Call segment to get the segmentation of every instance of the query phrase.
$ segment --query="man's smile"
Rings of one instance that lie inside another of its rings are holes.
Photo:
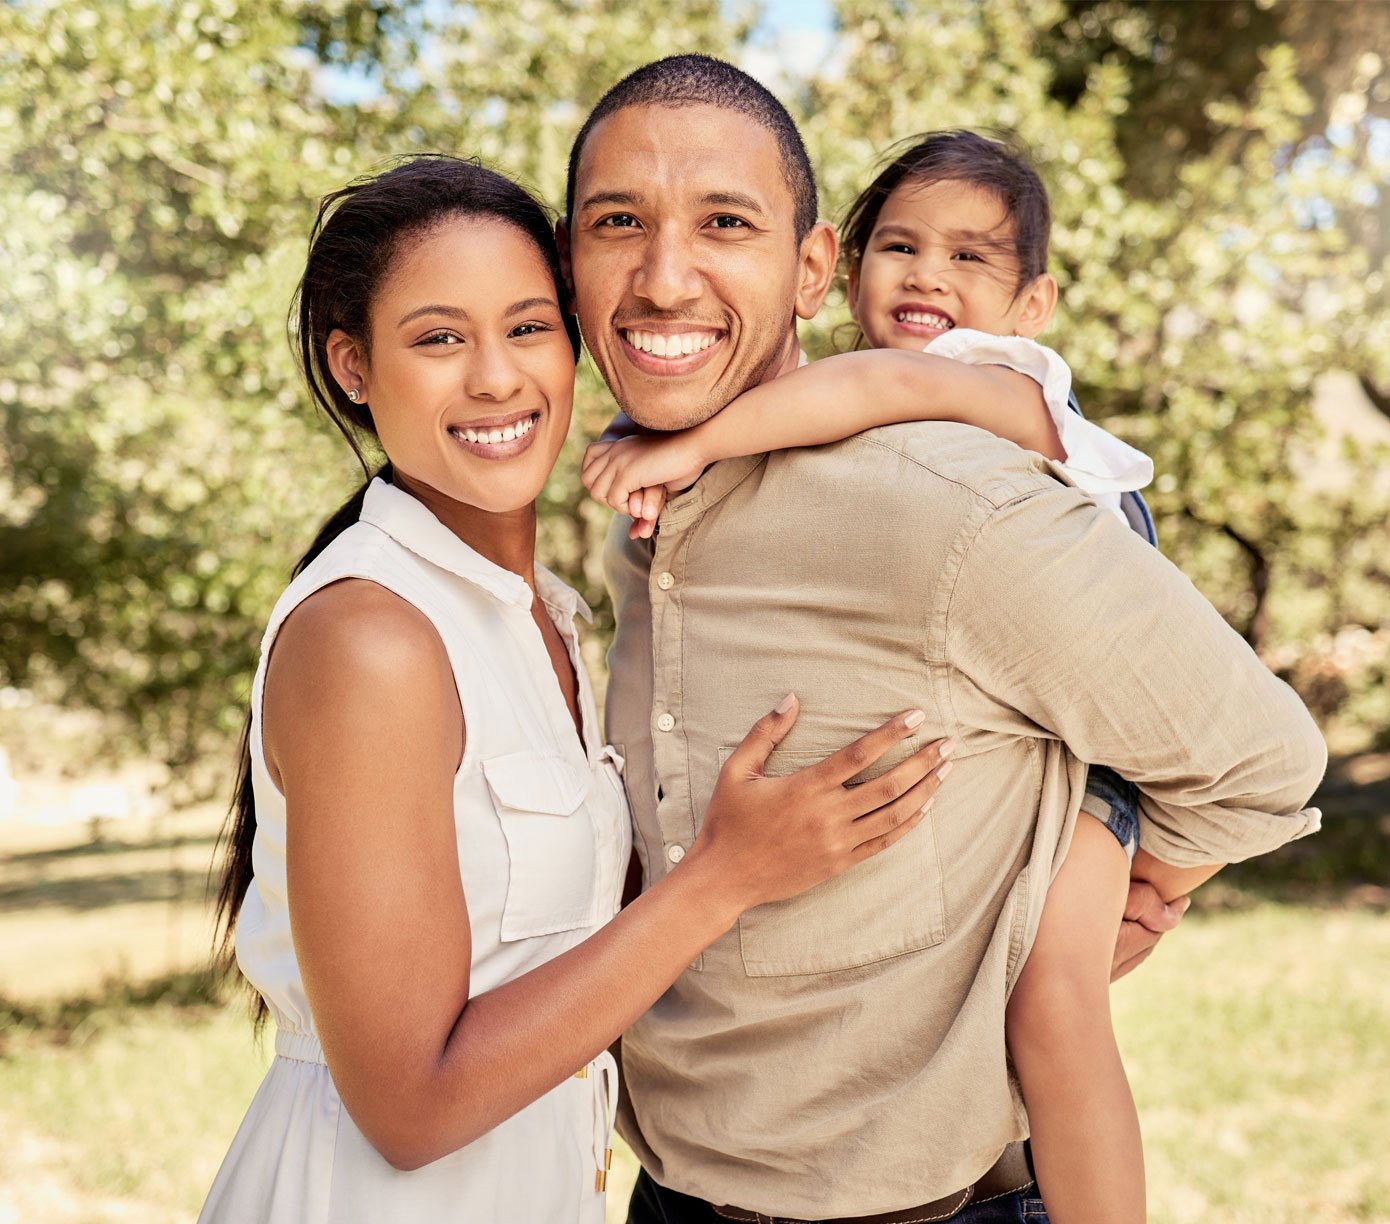
[[[679,330],[619,327],[620,348],[630,363],[642,372],[662,376],[672,376],[688,374],[703,367],[722,347],[728,335],[727,330],[710,328],[683,328]]]

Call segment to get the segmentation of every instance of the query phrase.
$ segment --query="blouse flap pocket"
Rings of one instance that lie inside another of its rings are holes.
[[[504,942],[551,934],[597,924],[595,831],[585,804],[592,783],[589,771],[562,757],[524,752],[483,760],[482,767],[508,848],[508,882],[499,935]]]
[[[590,784],[589,772],[562,757],[521,752],[482,761],[484,775],[495,800],[502,806],[518,810],[564,816],[572,814],[584,800]]]

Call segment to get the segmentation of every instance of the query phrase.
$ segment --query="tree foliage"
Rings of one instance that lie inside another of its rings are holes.
[[[8,271],[0,291],[0,680],[118,713],[139,741],[183,766],[237,722],[264,615],[315,526],[358,479],[342,447],[312,418],[285,341],[284,320],[317,197],[393,155],[426,148],[479,155],[560,204],[569,142],[588,107],[624,72],[658,55],[697,49],[738,59],[755,39],[755,14],[695,0],[676,19],[649,0],[528,0],[448,6],[413,0],[133,0],[82,7],[27,0],[0,6],[0,246]],[[1348,369],[1377,397],[1390,393],[1387,65],[1368,47],[1387,46],[1384,5],[1344,3],[1336,23],[1317,20],[1316,4],[839,0],[831,53],[776,83],[803,124],[830,216],[845,205],[892,142],[928,128],[969,125],[1016,129],[1034,150],[1055,202],[1054,260],[1064,304],[1050,338],[1073,364],[1087,409],[1154,454],[1160,477],[1153,494],[1164,545],[1235,623],[1297,678],[1328,653],[1320,643],[1355,625],[1377,630],[1390,603],[1384,456],[1349,453],[1345,487],[1311,488],[1302,473],[1319,441],[1311,394],[1319,374]],[[581,444],[610,410],[606,394],[585,362],[574,439],[542,502],[546,557],[604,611],[596,547],[607,514],[584,500],[574,471]],[[1383,732],[1390,718],[1346,685],[1319,688],[1324,715],[1354,708],[1367,733]],[[833,304],[807,338],[818,353],[832,347],[844,306]]]

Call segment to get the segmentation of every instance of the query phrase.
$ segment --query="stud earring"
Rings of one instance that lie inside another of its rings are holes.
[[[348,399],[355,404],[359,402],[360,398],[360,391],[355,388],[347,390]]]

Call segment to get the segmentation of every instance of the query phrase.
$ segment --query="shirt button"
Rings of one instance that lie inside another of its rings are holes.
[[[658,575],[657,582],[658,587],[664,591],[670,590],[675,584],[675,577],[669,572],[663,572]]]
[[[656,724],[659,730],[663,732],[669,732],[675,727],[675,719],[673,715],[668,712],[660,715],[657,720]]]
[[[685,856],[685,851],[684,847],[678,844],[674,844],[667,849],[667,859],[673,864],[681,862]]]

